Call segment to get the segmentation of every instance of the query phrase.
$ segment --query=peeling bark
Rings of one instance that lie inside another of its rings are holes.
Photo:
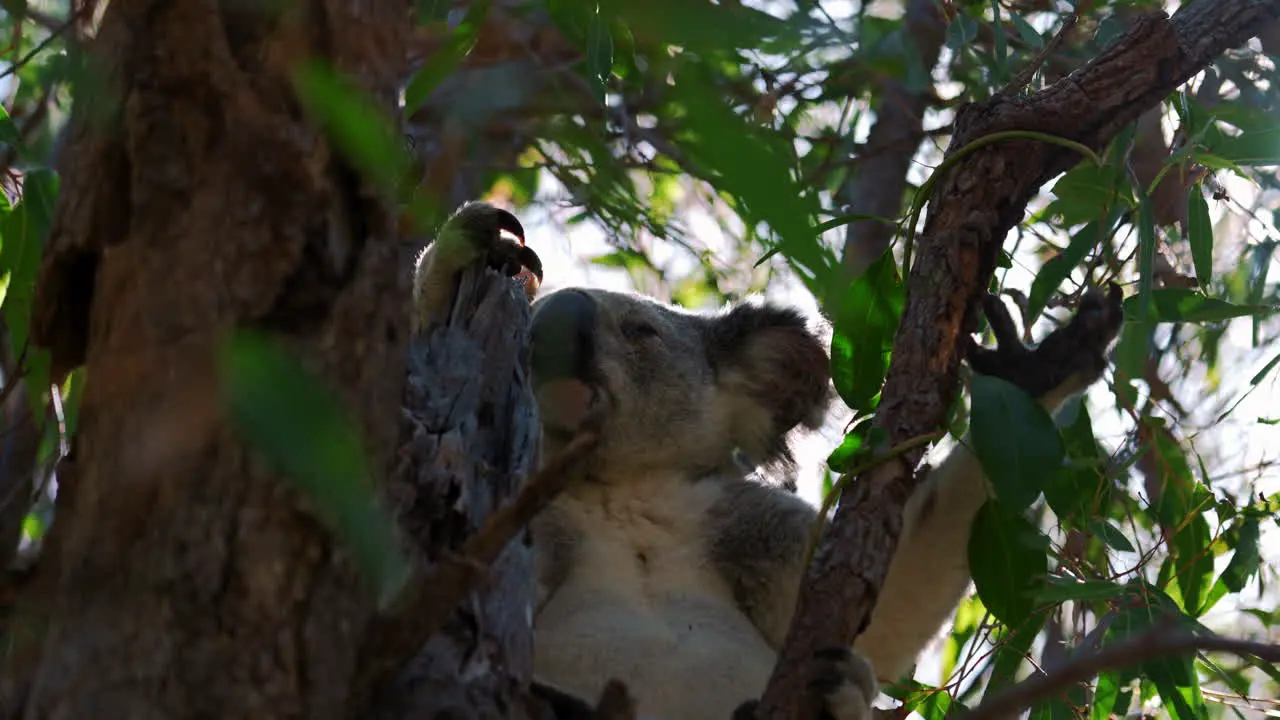
[[[1054,145],[1021,140],[998,143],[972,153],[950,170],[937,186],[908,281],[908,297],[875,423],[886,432],[885,448],[940,429],[957,390],[964,335],[976,328],[976,302],[993,274],[997,254],[1008,231],[1021,220],[1027,203],[1042,184],[1081,160],[1073,151]],[[1029,97],[1000,97],[961,109],[948,155],[980,137],[1004,130],[1033,130],[1065,137],[1096,149],[1225,51],[1240,45],[1280,16],[1280,0],[1192,0],[1171,19],[1161,12],[1140,16],[1121,39],[1088,64]],[[758,712],[760,718],[811,717],[815,709],[805,706],[805,660],[821,647],[852,643],[868,622],[900,533],[903,508],[915,485],[913,470],[926,450],[920,447],[877,467],[859,479],[841,501],[816,552],[800,594],[790,630]]]
[[[527,373],[529,304],[522,289],[510,279],[478,267],[463,274],[449,322],[411,341],[401,432],[401,443],[386,491],[414,545],[424,553],[423,562],[438,563],[461,547],[499,505],[513,496],[535,465],[540,426]],[[371,713],[354,706],[352,717],[401,718],[465,717],[528,718],[523,698],[532,674],[533,557],[526,531],[520,540],[510,543],[490,568],[481,571],[487,576],[415,658],[387,687],[378,687]],[[366,646],[364,657],[375,658],[387,648]]]

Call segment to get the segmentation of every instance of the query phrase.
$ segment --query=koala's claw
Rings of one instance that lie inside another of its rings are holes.
[[[1083,388],[1100,377],[1106,366],[1105,352],[1118,333],[1123,322],[1123,292],[1117,284],[1111,283],[1105,293],[1098,289],[1091,289],[1082,297],[1075,315],[1069,323],[1050,334],[1034,349],[1025,347],[1018,337],[1014,324],[1003,302],[997,296],[989,295],[983,297],[983,309],[997,342],[996,348],[984,348],[972,342],[969,348],[968,361],[975,372],[1002,378],[1020,387],[1034,397],[1040,398],[1065,387],[1070,392]]]
[[[446,224],[446,229],[440,233],[444,243],[454,236],[450,231],[467,244],[473,253],[484,256],[487,266],[513,277],[526,267],[541,282],[543,278],[543,269],[540,259],[534,251],[525,245],[525,231],[518,219],[508,211],[483,202],[476,201],[464,205]],[[517,238],[518,242],[502,235],[503,229]]]
[[[524,244],[524,228],[512,213],[484,202],[472,202],[466,204],[445,222],[436,240],[418,259],[414,283],[415,310],[413,324],[415,332],[441,321],[447,316],[454,292],[456,274],[480,261],[509,277],[518,277],[528,271],[528,276],[522,278],[526,295],[531,301],[543,280],[543,267],[538,255]],[[518,239],[513,239],[502,234],[503,229]]]

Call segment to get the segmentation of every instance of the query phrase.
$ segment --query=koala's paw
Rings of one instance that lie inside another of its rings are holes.
[[[821,697],[825,707],[824,720],[869,720],[872,716],[872,702],[878,694],[878,684],[871,664],[857,651],[846,647],[836,647],[820,650],[814,655],[812,676],[809,685],[809,691]]]
[[[510,277],[523,276],[525,291],[531,300],[542,281],[543,271],[540,259],[532,249],[524,245],[524,228],[512,213],[484,202],[476,201],[465,204],[444,223],[434,243],[419,258],[415,274],[414,292],[418,325],[425,326],[438,319],[446,312],[453,290],[454,278],[457,273],[480,262]],[[502,235],[503,229],[517,239]]]
[[[833,647],[817,651],[811,659],[808,671],[810,679],[806,688],[819,702],[822,709],[820,720],[870,720],[873,716],[872,702],[879,692],[874,672],[870,663],[858,651],[845,647]],[[731,720],[755,720],[759,700],[750,700],[740,705],[732,715]]]
[[[968,359],[971,367],[977,373],[999,377],[1018,386],[1034,397],[1056,402],[1087,387],[1101,376],[1107,365],[1106,350],[1118,333],[1123,322],[1123,293],[1118,285],[1111,283],[1105,293],[1099,289],[1091,289],[1083,295],[1072,321],[1053,332],[1034,348],[1028,348],[1022,344],[1005,304],[996,296],[988,295],[983,298],[983,309],[997,342],[996,348],[984,348],[974,343],[969,348]]]

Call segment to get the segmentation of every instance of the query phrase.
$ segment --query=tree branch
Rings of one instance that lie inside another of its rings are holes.
[[[480,530],[468,539],[460,552],[448,555],[430,570],[415,570],[400,593],[381,615],[370,634],[356,687],[364,692],[352,695],[350,717],[362,717],[367,709],[368,695],[411,660],[450,617],[459,603],[486,579],[490,566],[518,533],[561,492],[575,474],[576,466],[597,443],[599,437],[591,431],[580,434],[528,479],[515,499],[498,509],[485,520]]]
[[[908,93],[904,82],[892,80],[886,82],[876,118],[849,179],[842,185],[837,194],[839,201],[848,205],[851,213],[893,218],[900,216],[911,161],[924,137],[922,118],[929,99],[933,96],[929,86],[917,93]],[[935,0],[911,0],[906,9],[903,32],[909,37],[923,67],[929,72],[937,62],[945,35],[946,23]],[[869,220],[848,224],[843,250],[843,264],[852,277],[860,274],[887,249],[895,231],[895,225]]]
[[[1150,660],[1184,655],[1202,651],[1220,651],[1242,656],[1253,656],[1268,662],[1280,662],[1280,645],[1262,643],[1211,636],[1200,636],[1165,624],[1115,645],[1092,652],[1078,654],[1047,674],[1036,674],[981,704],[962,718],[966,720],[992,720],[1011,716],[1078,683],[1086,682],[1105,671],[1130,667]]]
[[[888,447],[941,428],[958,386],[958,371],[963,351],[961,336],[976,327],[975,302],[992,277],[998,252],[1008,231],[1021,220],[1027,204],[1043,183],[1080,161],[1075,151],[1031,140],[1008,140],[970,153],[939,181],[909,279],[908,296],[876,420]],[[1029,97],[999,98],[960,109],[948,156],[982,136],[1005,130],[1036,130],[1100,149],[1123,128],[1228,49],[1239,46],[1280,15],[1280,0],[1191,0],[1170,20],[1163,12],[1140,16],[1119,41],[1085,66]],[[852,642],[866,626],[901,532],[903,509],[916,484],[912,471],[925,453],[922,447],[866,473],[841,500],[802,586],[788,635],[757,713],[761,718],[810,717],[815,709],[805,706],[804,661],[821,647]]]

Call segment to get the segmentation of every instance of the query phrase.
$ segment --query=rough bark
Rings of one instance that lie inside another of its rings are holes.
[[[87,53],[99,81],[78,97],[62,165],[62,190],[38,287],[33,332],[61,371],[85,363],[88,377],[74,451],[76,476],[60,499],[40,618],[48,626],[28,666],[5,669],[10,689],[30,675],[24,717],[51,717],[341,717],[360,635],[372,611],[370,594],[303,499],[230,430],[222,415],[215,360],[220,341],[236,326],[251,325],[281,337],[330,383],[364,432],[374,468],[388,467],[394,445],[406,346],[407,271],[398,256],[391,212],[356,180],[297,106],[289,80],[295,62],[311,55],[326,57],[391,109],[400,75],[408,6],[390,0],[261,6],[180,1],[112,3]]]
[[[513,496],[534,466],[540,426],[527,374],[529,303],[515,282],[478,267],[464,274],[449,322],[411,341],[399,450],[386,490],[423,562],[438,566],[451,558],[501,503]],[[525,532],[520,540],[510,543],[489,568],[476,568],[484,577],[409,665],[387,684],[379,682],[372,712],[353,706],[352,717],[401,718],[465,717],[520,718],[529,716],[521,700],[532,674],[532,611],[534,596],[531,547]],[[363,658],[375,658],[390,650],[375,631],[373,646],[365,645]]]
[[[924,137],[923,116],[932,95],[932,84],[917,93],[909,93],[903,81],[887,80],[884,86],[875,120],[849,180],[843,184],[838,193],[839,200],[848,205],[851,213],[872,215],[891,219],[900,216],[911,161]],[[912,0],[906,7],[903,30],[926,72],[931,72],[938,59],[945,34],[946,25],[938,4],[932,0]],[[872,219],[848,224],[843,248],[842,263],[851,276],[859,275],[887,249],[894,235],[896,226]]]
[[[1001,142],[968,155],[938,183],[908,282],[908,296],[876,421],[886,434],[886,448],[943,427],[946,411],[956,394],[963,335],[975,328],[975,303],[993,274],[997,253],[1008,231],[1021,219],[1028,201],[1044,182],[1081,160],[1074,152],[1055,145],[1026,141]],[[984,104],[967,106],[959,113],[949,154],[982,136],[1004,130],[1038,130],[1098,148],[1227,49],[1237,47],[1280,15],[1280,0],[1192,0],[1171,19],[1161,12],[1139,17],[1123,37],[1087,65],[1030,97],[997,97]],[[759,718],[806,717],[804,661],[821,647],[852,642],[867,623],[900,534],[903,507],[915,484],[913,470],[925,451],[920,447],[870,471],[842,498],[803,584],[789,633],[760,707]]]

